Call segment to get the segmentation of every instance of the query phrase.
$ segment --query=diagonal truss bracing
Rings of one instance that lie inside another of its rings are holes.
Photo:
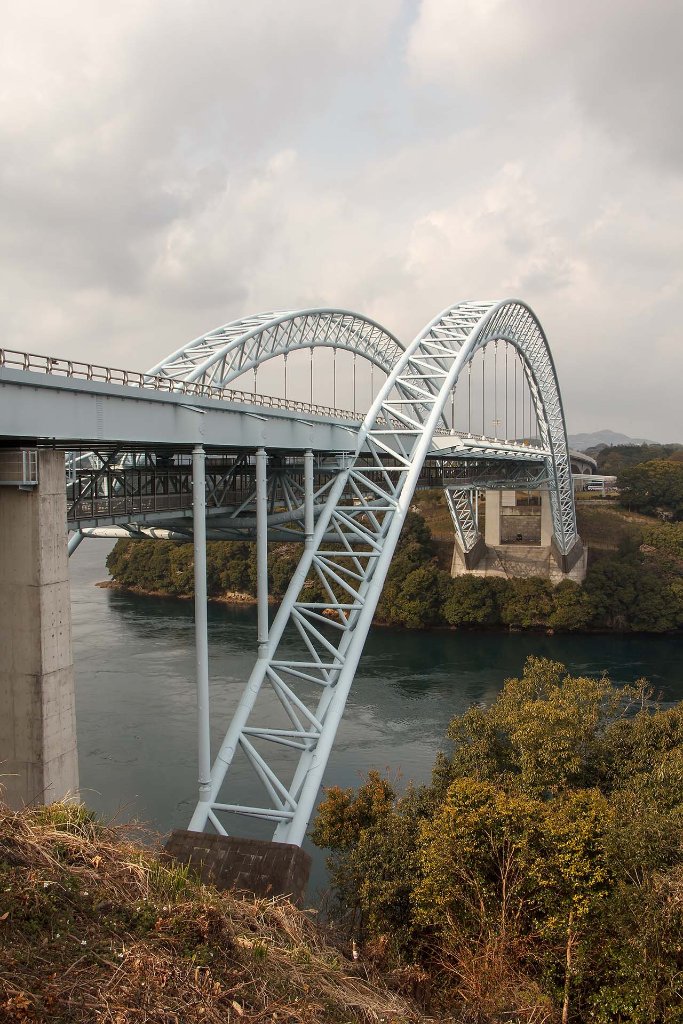
[[[460,488],[446,488],[444,490],[447,504],[462,549],[465,553],[473,550],[479,539],[478,517],[475,508],[475,493],[472,489]]]
[[[479,349],[491,341],[504,340],[519,350],[538,419],[545,466],[550,483],[556,543],[563,554],[569,552],[577,539],[566,436],[560,396],[550,352],[539,323],[525,304],[514,300],[498,303],[464,303],[451,307],[430,323],[399,357],[359,431],[356,449],[329,489],[310,545],[305,549],[213,765],[211,783],[196,809],[189,828],[201,831],[210,823],[224,833],[226,814],[233,812],[275,823],[274,841],[298,844],[303,840],[371,621],[423,463],[459,375]],[[226,803],[220,799],[226,777],[237,756],[258,778],[264,795],[262,805]],[[270,713],[274,698],[284,720],[275,728]]]

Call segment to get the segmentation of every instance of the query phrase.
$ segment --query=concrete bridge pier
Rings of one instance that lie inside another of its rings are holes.
[[[25,804],[54,802],[69,797],[78,798],[78,768],[66,526],[65,453],[47,450],[36,452],[0,451],[0,799],[17,809]]]
[[[470,550],[464,551],[456,535],[451,573],[455,576],[470,573],[483,576],[522,577],[544,577],[555,583],[568,578],[580,583],[586,575],[587,552],[578,536],[571,551],[566,554],[561,552],[555,540],[549,492],[544,489],[539,490],[533,508],[518,502],[517,491],[510,489],[485,489],[485,503],[484,534],[480,533]]]

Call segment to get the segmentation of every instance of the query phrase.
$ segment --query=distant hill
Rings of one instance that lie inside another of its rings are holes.
[[[638,444],[630,443],[609,445],[602,443],[586,449],[586,453],[594,458],[597,462],[598,472],[607,475],[617,475],[626,468],[653,461],[666,460],[679,463],[683,463],[683,445],[677,444],[660,444],[656,443]]]
[[[608,445],[631,445],[654,444],[655,442],[642,438],[633,438],[615,431],[606,429],[589,433],[579,433],[568,437],[570,448],[579,451],[586,451],[590,448]]]

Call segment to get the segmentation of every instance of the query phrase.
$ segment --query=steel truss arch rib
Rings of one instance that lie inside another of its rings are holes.
[[[404,351],[404,347],[398,339],[375,321],[351,311],[326,308],[315,308],[295,311],[267,312],[225,324],[190,342],[148,371],[150,376],[162,376],[219,387],[226,387],[239,377],[266,361],[298,350],[324,347],[347,350],[359,355],[389,374]]]
[[[359,430],[355,455],[330,488],[326,504],[317,521],[310,548],[304,551],[222,744],[212,769],[210,790],[198,804],[189,827],[200,832],[210,823],[224,833],[219,814],[231,811],[275,823],[274,841],[300,844],[304,838],[338,726],[398,538],[435,431],[461,371],[488,341],[507,340],[520,350],[540,425],[543,447],[551,453],[556,539],[561,551],[566,554],[577,539],[562,405],[552,360],[540,325],[531,311],[521,302],[511,300],[498,303],[462,303],[448,309],[428,325],[402,354]],[[269,803],[262,807],[223,803],[218,797],[236,750],[240,749],[264,788]],[[274,729],[258,721],[257,697],[265,685],[276,695],[291,726]],[[292,751],[292,763],[287,780],[277,773],[258,747]],[[327,596],[323,604],[309,599],[305,583],[313,572]],[[298,634],[304,654],[292,657],[291,638],[282,643],[286,626]]]

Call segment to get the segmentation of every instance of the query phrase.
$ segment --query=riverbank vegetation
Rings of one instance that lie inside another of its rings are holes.
[[[683,458],[679,461],[665,460],[649,461],[621,471],[618,477],[618,482],[622,504],[628,508],[647,514],[675,521],[683,521]]]
[[[651,632],[660,633],[683,629],[683,525],[625,512],[618,508],[585,503],[578,506],[579,530],[592,555],[584,585],[567,580],[556,586],[541,578],[482,578],[474,576],[450,577],[453,534],[443,496],[439,490],[417,493],[394,556],[376,612],[377,623],[414,629],[436,627],[522,630]],[[193,557],[191,544],[151,541],[119,541],[108,557],[107,566],[116,584],[141,592],[189,598],[193,593]],[[255,599],[256,589],[255,544],[244,542],[209,542],[207,549],[208,594],[211,598],[230,601]],[[297,545],[271,544],[269,548],[269,592],[276,601],[283,596],[302,550]],[[311,575],[306,585],[312,601],[327,600],[319,580]]]
[[[316,926],[314,917],[299,911],[287,901],[242,899],[201,884],[186,869],[163,862],[131,840],[125,828],[104,826],[81,806],[57,804],[14,813],[0,805],[0,1020],[9,1024],[76,1024],[146,1022],[150,1024],[212,1024],[269,1022],[287,1024],[360,1024],[426,1021],[412,1003],[384,985],[369,964],[356,964]]]
[[[521,678],[510,680],[489,708],[474,707],[450,723],[451,751],[436,758],[431,785],[400,792],[392,781],[373,771],[357,790],[328,788],[313,828],[313,842],[328,850],[338,920],[357,941],[365,959],[384,969],[411,971],[433,1013],[446,1006],[462,1021],[599,1024],[675,1024],[683,1020],[683,709],[659,707],[644,684],[618,689],[606,679],[571,677],[560,664],[530,657]]]

